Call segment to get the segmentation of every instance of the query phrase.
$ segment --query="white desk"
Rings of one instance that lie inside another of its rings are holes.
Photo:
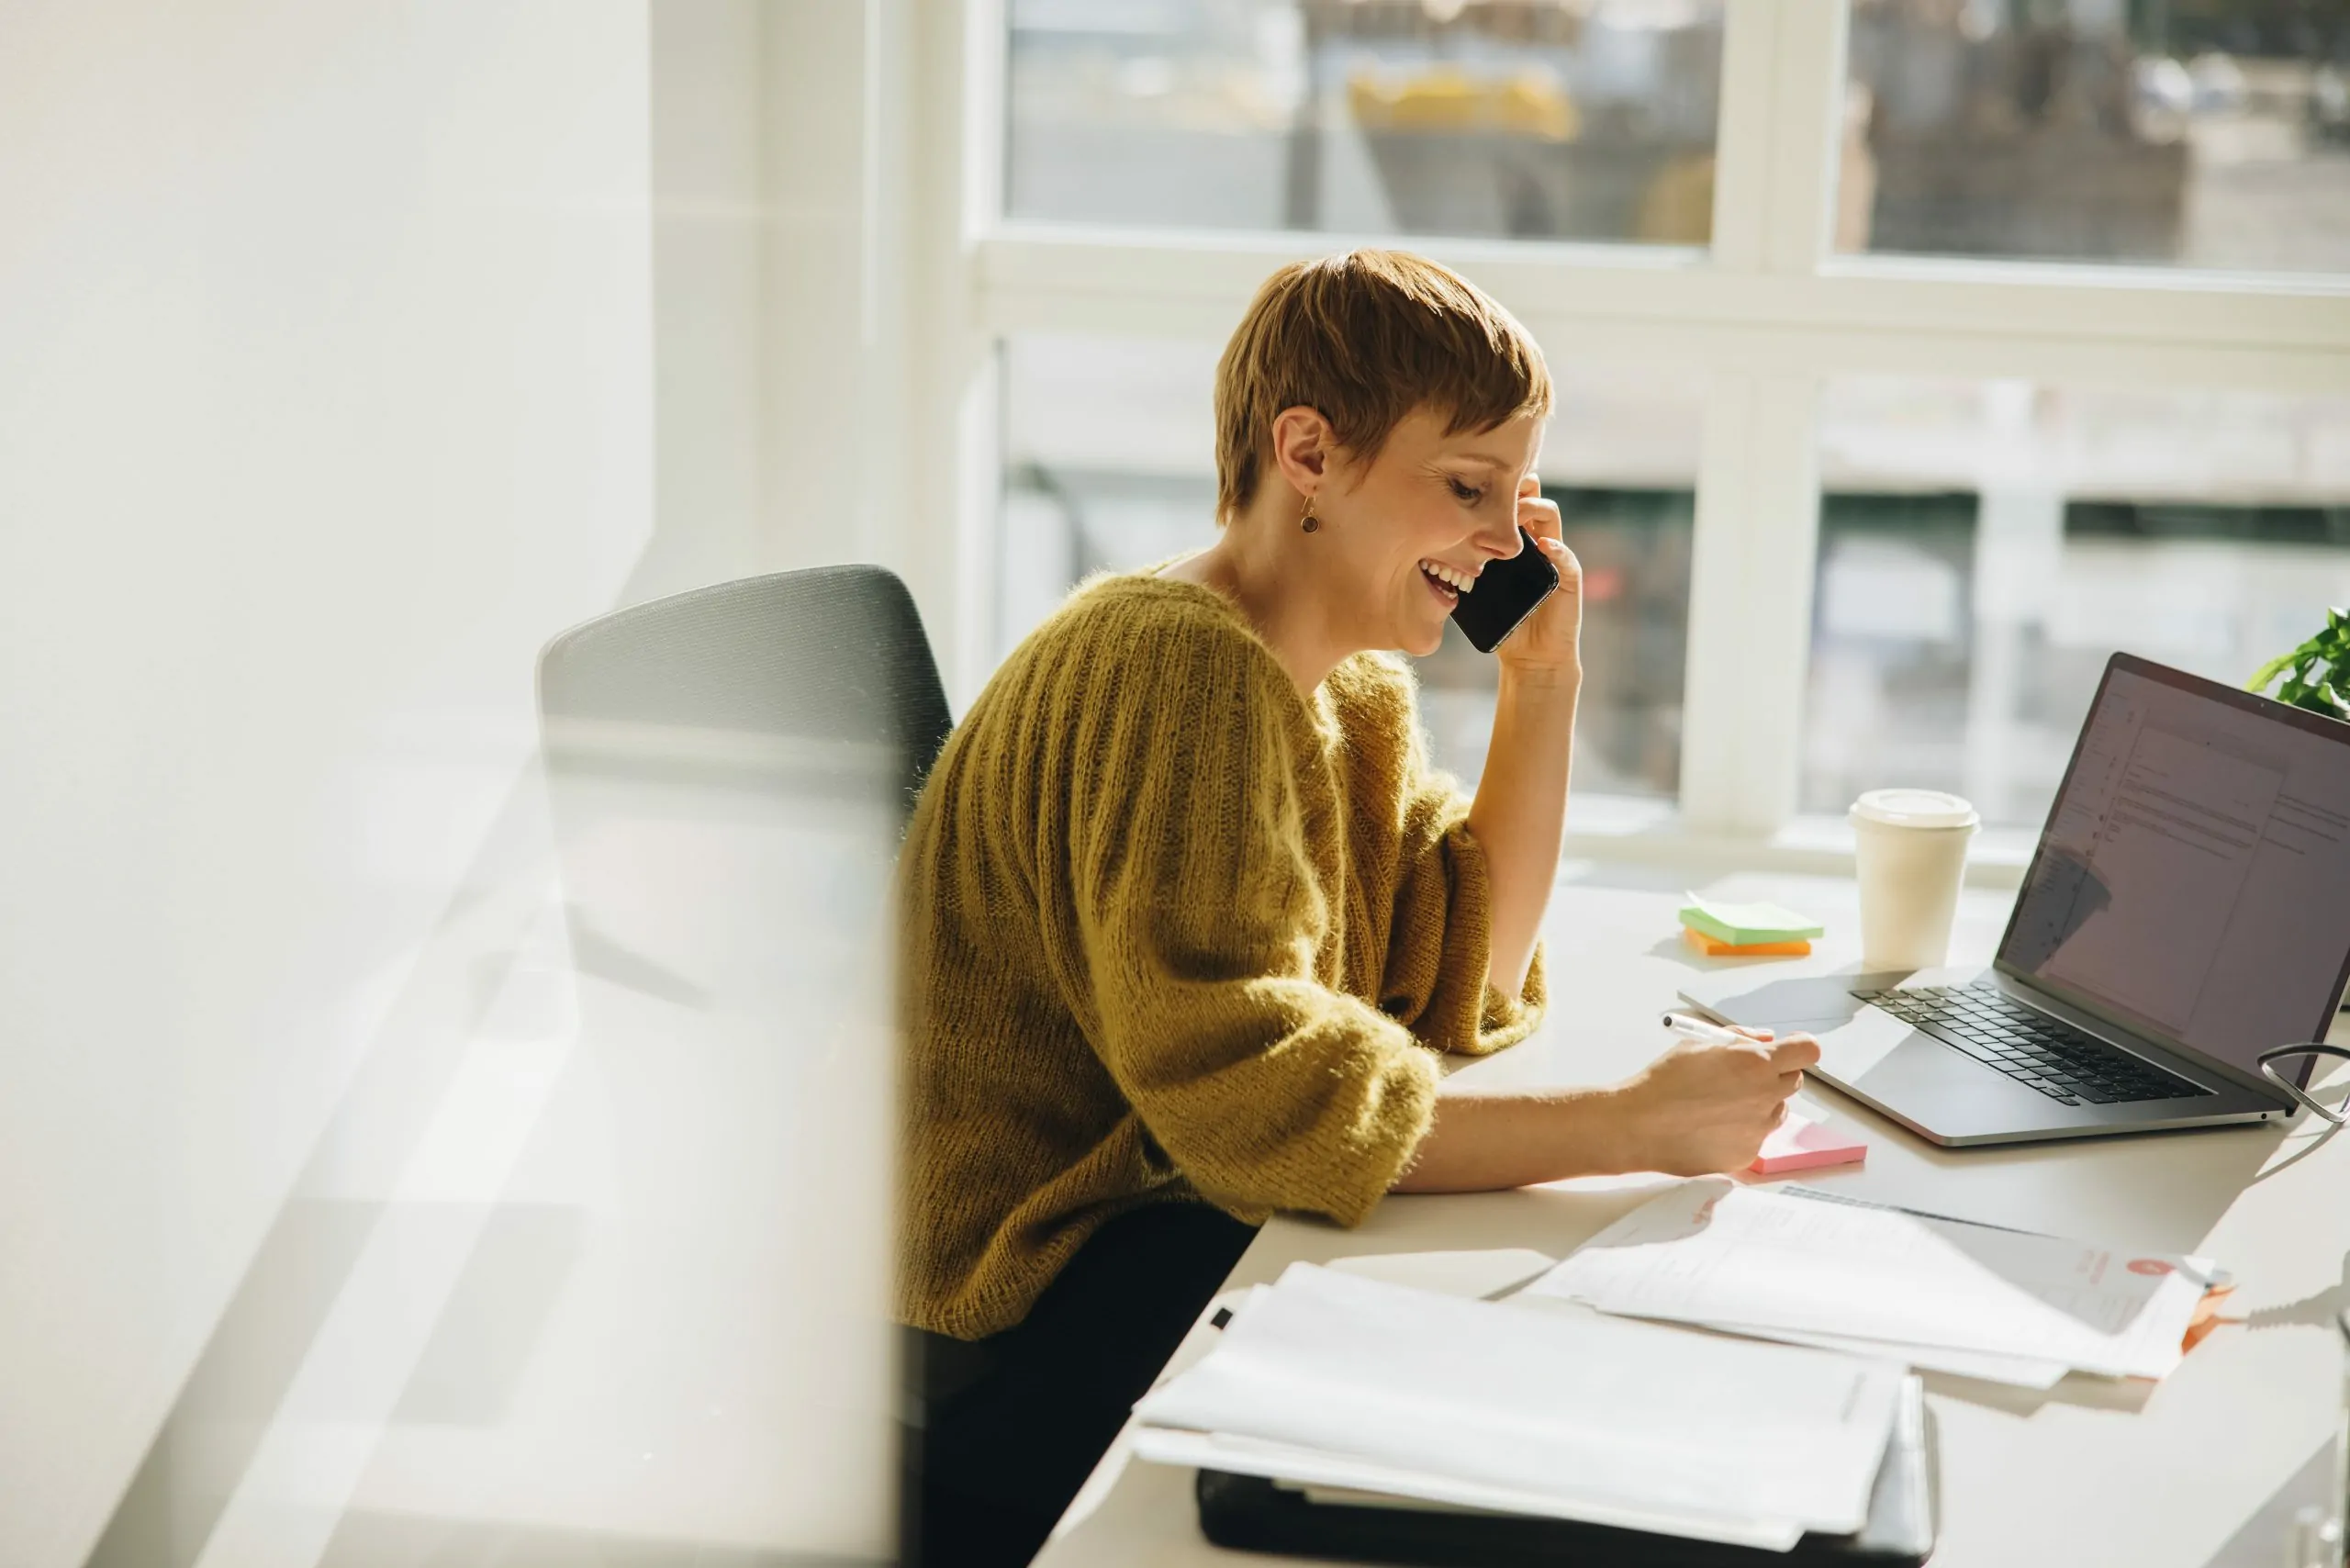
[[[1926,1381],[1941,1441],[1942,1541],[1934,1568],[2130,1563],[2135,1568],[2277,1562],[2277,1549],[2233,1538],[2311,1462],[2337,1418],[2343,1349],[2330,1324],[2350,1236],[2350,1132],[2326,1141],[2315,1121],[2000,1149],[1942,1151],[1822,1085],[1799,1099],[1814,1114],[1863,1131],[1872,1148],[1865,1166],[1810,1172],[1806,1180],[1880,1200],[2134,1247],[2206,1252],[2235,1271],[2248,1326],[2222,1326],[2158,1387],[2072,1377],[2045,1395],[1930,1375]],[[1460,1078],[1483,1087],[1609,1081],[1631,1072],[1665,1044],[1654,1017],[1693,969],[1707,966],[1679,942],[1677,879],[1623,868],[1583,869],[1558,889],[1545,932],[1552,1006],[1543,1031],[1514,1050],[1462,1069]],[[1357,1231],[1282,1216],[1267,1226],[1228,1279],[1234,1287],[1272,1281],[1289,1262],[1360,1255],[1515,1246],[1561,1256],[1670,1180],[1634,1177],[1471,1196],[1393,1196]],[[1038,1562],[1046,1567],[1264,1562],[1210,1547],[1197,1532],[1190,1472],[1128,1461],[1124,1439],[1105,1458]],[[1712,885],[1723,896],[1774,898],[1820,915],[1831,934],[1803,968],[1839,969],[1854,960],[1855,896],[1848,881],[1743,875]],[[2012,895],[1967,893],[1953,958],[1988,960]],[[1196,1328],[1170,1366],[1202,1353],[1209,1330]]]

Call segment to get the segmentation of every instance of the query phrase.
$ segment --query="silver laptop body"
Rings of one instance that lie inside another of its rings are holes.
[[[2323,1038],[2350,975],[2350,726],[2124,654],[2109,660],[1991,968],[1777,978],[1755,968],[1707,974],[1683,990],[1686,1002],[1727,1023],[1817,1034],[1824,1053],[1816,1076],[1938,1144],[1956,1147],[2286,1119],[2295,1103],[2255,1067],[2261,1049]]]

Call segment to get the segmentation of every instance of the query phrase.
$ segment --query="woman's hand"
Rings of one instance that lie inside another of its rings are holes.
[[[1541,498],[1539,476],[1529,473],[1519,482],[1516,521],[1534,537],[1535,547],[1541,550],[1560,574],[1560,585],[1494,652],[1499,663],[1511,671],[1580,674],[1579,635],[1582,606],[1582,577],[1579,561],[1562,542],[1561,515],[1557,504]]]
[[[1753,1161],[1766,1136],[1785,1119],[1786,1100],[1801,1085],[1803,1070],[1820,1059],[1818,1045],[1809,1034],[1793,1034],[1773,1044],[1768,1031],[1740,1030],[1757,1043],[1738,1046],[1684,1042],[1676,1045],[1616,1091],[1626,1125],[1625,1168],[1689,1176],[1741,1170]]]
[[[1774,1044],[1767,1031],[1740,1030],[1754,1045],[1679,1044],[1626,1082],[1612,1088],[1483,1093],[1449,1089],[1437,1096],[1434,1119],[1394,1190],[1408,1192],[1492,1191],[1591,1174],[1650,1171],[1692,1176],[1742,1170],[1753,1161],[1765,1137],[1785,1116],[1785,1103],[1820,1052],[1810,1035],[1792,1035]]]

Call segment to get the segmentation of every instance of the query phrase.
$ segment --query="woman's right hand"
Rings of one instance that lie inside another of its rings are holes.
[[[1767,1031],[1740,1031],[1755,1041],[1750,1046],[1681,1041],[1616,1090],[1628,1143],[1624,1162],[1628,1169],[1691,1176],[1741,1170],[1752,1162],[1767,1135],[1785,1117],[1785,1102],[1801,1084],[1803,1070],[1819,1060],[1819,1048],[1812,1036],[1798,1033],[1773,1042]]]

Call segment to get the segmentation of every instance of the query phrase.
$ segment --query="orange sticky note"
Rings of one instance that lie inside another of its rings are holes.
[[[2197,1305],[2183,1337],[2182,1350],[2191,1350],[2221,1323],[2243,1320],[2221,1316],[2221,1308],[2234,1287],[2231,1284],[2210,1288]]]
[[[1811,953],[1811,943],[1806,939],[1744,945],[1735,945],[1722,942],[1692,927],[1683,926],[1684,937],[1690,946],[1707,957],[1803,957]]]
[[[1757,1174],[1773,1175],[1832,1165],[1864,1161],[1867,1145],[1854,1137],[1835,1132],[1792,1113],[1766,1138],[1750,1170]]]

